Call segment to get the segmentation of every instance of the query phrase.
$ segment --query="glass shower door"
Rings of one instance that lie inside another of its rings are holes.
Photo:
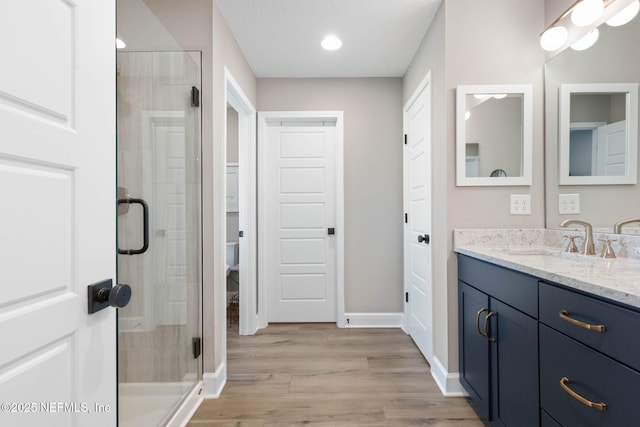
[[[118,330],[119,422],[121,426],[157,426],[166,423],[199,381],[201,374],[201,360],[198,353],[201,324],[201,200],[199,87],[201,78],[200,52],[117,52],[118,140],[118,281],[132,286],[131,304],[118,312]]]

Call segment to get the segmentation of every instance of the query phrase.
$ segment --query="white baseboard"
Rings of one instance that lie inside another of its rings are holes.
[[[403,324],[403,318],[404,314],[400,312],[401,313],[345,313],[344,318],[346,322],[338,327],[350,328],[348,327],[359,328],[401,328]]]
[[[448,373],[438,358],[434,356],[431,366],[431,373],[442,394],[447,397],[455,397],[468,396],[468,395],[460,383],[459,378],[459,373]]]
[[[226,368],[226,364],[223,362],[217,369],[215,373],[203,373],[204,399],[218,399],[226,383],[227,375]]]

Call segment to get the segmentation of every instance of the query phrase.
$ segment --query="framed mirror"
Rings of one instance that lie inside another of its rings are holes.
[[[531,185],[532,175],[532,85],[461,85],[456,89],[456,186],[502,186]]]
[[[573,185],[637,184],[637,145],[638,83],[600,83],[598,84],[560,84],[559,151],[559,185]]]

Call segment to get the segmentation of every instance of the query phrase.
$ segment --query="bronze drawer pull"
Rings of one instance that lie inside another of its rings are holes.
[[[566,310],[561,310],[559,313],[560,318],[570,323],[583,328],[590,330],[601,332],[605,332],[605,325],[594,325],[585,323],[575,319],[571,318]]]
[[[486,338],[485,334],[482,333],[480,329],[480,315],[484,312],[489,310],[485,308],[481,308],[477,313],[476,321],[476,325],[477,331],[480,335]]]
[[[589,407],[597,409],[603,412],[607,411],[607,405],[604,403],[598,403],[590,401],[581,396],[569,388],[568,385],[570,381],[567,377],[563,377],[560,381],[560,384],[563,390],[565,391],[574,398],[583,404]]]
[[[489,336],[488,329],[488,324],[489,320],[491,317],[496,315],[498,313],[493,312],[489,312],[485,318],[484,328],[485,332],[484,333],[484,337],[490,342],[494,342],[497,340],[496,339]]]

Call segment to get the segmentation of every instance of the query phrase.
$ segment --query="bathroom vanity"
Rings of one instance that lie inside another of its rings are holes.
[[[455,244],[458,255],[459,335],[460,375],[462,384],[470,395],[472,405],[483,419],[504,426],[620,426],[636,424],[640,411],[640,260],[628,258],[606,259],[565,253],[558,247],[553,248],[531,241],[523,246],[486,244],[482,245]]]

